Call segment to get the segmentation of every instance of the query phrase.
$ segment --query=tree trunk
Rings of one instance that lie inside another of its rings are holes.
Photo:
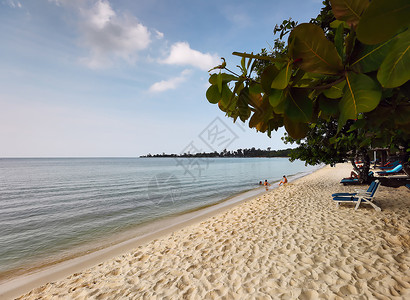
[[[351,159],[351,163],[353,167],[355,172],[359,175],[359,183],[368,183],[370,180],[369,176],[368,176],[370,168],[370,158],[366,150],[361,150],[355,157]],[[361,158],[363,164],[361,168],[360,168],[356,165],[355,160],[357,158]]]

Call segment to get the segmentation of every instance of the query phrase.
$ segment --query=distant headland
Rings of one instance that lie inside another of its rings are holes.
[[[150,154],[139,156],[144,158],[161,157],[185,157],[189,158],[190,157],[237,157],[241,158],[242,157],[288,157],[292,149],[291,148],[279,150],[271,150],[271,148],[267,148],[266,150],[253,148],[247,149],[239,149],[230,151],[226,150],[226,149],[220,152],[215,151],[213,152],[189,153],[171,154],[162,153],[162,154]]]

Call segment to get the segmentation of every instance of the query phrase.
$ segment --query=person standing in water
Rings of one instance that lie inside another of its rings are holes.
[[[280,181],[279,185],[279,187],[282,183],[283,185],[287,183],[288,181],[285,175],[283,175],[283,179]]]
[[[264,185],[267,192],[268,190],[268,186],[270,186],[270,185],[266,179],[264,183]]]

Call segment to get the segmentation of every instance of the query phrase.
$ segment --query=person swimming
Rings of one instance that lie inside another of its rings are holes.
[[[279,186],[282,184],[286,184],[288,181],[285,174],[284,176],[283,174],[283,179],[280,181]]]

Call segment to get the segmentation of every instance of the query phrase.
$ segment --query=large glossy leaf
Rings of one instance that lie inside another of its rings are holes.
[[[289,90],[286,99],[287,105],[285,111],[286,116],[291,120],[297,122],[308,122],[311,120],[313,111],[313,105],[311,99],[309,99],[306,91],[300,89],[294,88]]]
[[[333,43],[326,39],[324,32],[319,26],[309,23],[305,23],[296,27],[290,34],[288,43],[289,47],[289,52],[294,60],[295,64],[303,70],[307,72],[329,74],[339,74],[343,69],[342,61]]]
[[[237,102],[239,116],[240,118],[243,122],[247,120],[250,117],[251,111],[248,105],[249,93],[249,92],[248,88],[243,88],[239,94]]]
[[[363,43],[372,45],[381,43],[391,38],[402,30],[410,25],[410,0],[372,0],[368,8],[363,14],[361,19],[357,27],[357,38]]]
[[[344,28],[343,24],[340,24],[337,29],[334,38],[335,46],[340,57],[343,58],[344,42]]]
[[[327,98],[322,95],[318,98],[319,103],[319,107],[321,111],[327,115],[336,115],[339,111],[338,105],[339,101],[338,100],[330,99]]]
[[[346,83],[346,81],[343,81],[339,83],[326,90],[323,91],[323,94],[328,98],[332,99],[336,99],[341,98],[343,94],[343,90]]]
[[[268,97],[266,96],[262,98],[258,98],[257,102],[258,108],[254,113],[251,118],[249,122],[249,127],[254,128],[255,128],[259,131],[264,132],[268,129],[268,122],[272,117],[273,119],[273,112],[272,108],[269,103]]]
[[[209,79],[209,83],[213,85],[217,85],[218,84],[218,80],[222,80],[222,83],[227,83],[231,81],[238,80],[238,77],[230,74],[222,73],[214,73],[216,74],[212,74]]]
[[[382,86],[388,88],[398,87],[399,86],[410,80],[410,30],[407,30],[396,37],[392,45],[388,54],[385,59],[381,65],[377,75],[377,77]]]
[[[359,22],[361,16],[368,6],[370,1],[366,0],[330,0],[331,5],[333,13],[337,20],[344,21],[350,26],[356,27]]]
[[[282,102],[283,102],[286,96],[287,92],[286,90],[272,90],[271,94],[269,96],[269,101],[271,106],[275,108],[276,107]]]
[[[266,67],[264,71],[262,72],[261,77],[261,85],[264,92],[269,94],[271,90],[271,86],[272,82],[276,77],[279,73],[279,70],[273,65],[269,65],[271,66]]]
[[[390,40],[381,44],[375,45],[369,45],[359,44],[357,53],[352,60],[353,62],[351,65],[351,67],[359,72],[368,73],[377,70],[389,52],[390,47],[392,41]]]
[[[290,62],[284,66],[285,67],[281,69],[278,74],[273,80],[271,86],[271,88],[280,90],[284,89],[288,86],[292,72],[291,66]]]
[[[344,124],[339,124],[339,126],[343,126],[348,119],[357,119],[359,113],[372,111],[379,104],[381,97],[381,89],[377,82],[368,76],[363,74],[356,74],[352,72],[346,73],[346,85],[344,89],[344,93],[342,99],[339,104],[340,114],[340,121]]]
[[[215,104],[221,101],[223,102],[224,106],[228,106],[230,100],[232,95],[232,93],[227,84],[222,84],[220,93],[218,85],[211,85],[208,89],[206,93],[207,98],[210,103]]]
[[[309,129],[308,124],[301,122],[296,122],[285,116],[284,119],[284,125],[286,130],[291,137],[295,139],[301,139],[305,137]]]
[[[209,102],[213,104],[215,104],[219,102],[221,98],[221,94],[218,89],[218,86],[216,85],[211,85],[208,89],[206,93],[206,96]]]

